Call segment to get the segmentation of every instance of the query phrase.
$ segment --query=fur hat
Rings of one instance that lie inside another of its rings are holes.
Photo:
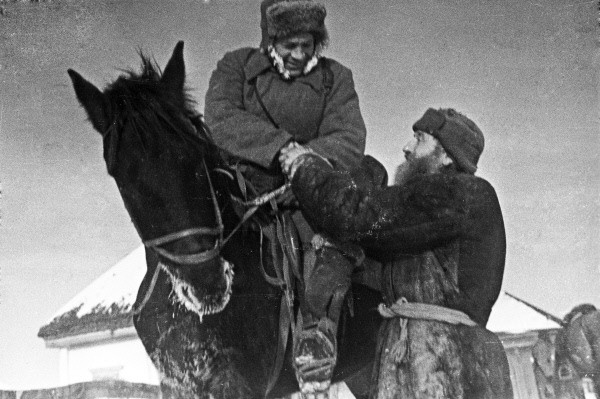
[[[260,47],[266,49],[272,40],[300,33],[311,33],[314,38],[316,46],[324,46],[328,40],[328,34],[324,22],[326,15],[326,10],[324,5],[311,0],[263,0],[261,4],[261,24],[262,38]]]
[[[473,121],[453,109],[441,109],[437,110],[429,108],[425,113],[413,126],[413,131],[423,131],[428,133],[438,139],[444,149],[462,171],[469,173],[474,174],[477,169],[477,164],[480,156],[484,148],[484,139],[483,134]]]

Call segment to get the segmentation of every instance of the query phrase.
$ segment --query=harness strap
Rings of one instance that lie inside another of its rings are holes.
[[[144,243],[146,246],[151,247],[157,246],[172,242],[185,237],[196,235],[220,235],[223,230],[223,226],[218,226],[216,227],[203,227],[191,228],[169,234],[160,237],[155,239],[145,240]]]
[[[243,197],[245,200],[247,197],[247,188],[246,181],[242,174],[241,170],[240,169],[237,164],[234,169],[236,174],[236,180],[237,182]]]
[[[244,225],[246,221],[250,219],[259,208],[258,206],[253,206],[253,207],[247,210],[242,217],[236,226],[222,242],[222,246],[224,246],[239,229]]]
[[[281,290],[285,290],[286,285],[285,281],[277,276],[278,277],[273,277],[269,275],[266,271],[264,267],[263,258],[263,244],[264,234],[261,227],[260,234],[260,247],[259,251],[260,261],[260,270],[263,276],[268,283],[281,289]]]
[[[279,217],[277,217],[277,226],[272,224],[268,226],[274,238],[270,243],[272,256],[274,267],[278,280],[282,282],[283,294],[281,298],[280,307],[279,328],[275,359],[269,377],[265,396],[266,398],[275,385],[280,375],[287,347],[290,328],[292,329],[292,334],[294,334],[294,310],[293,306],[294,300],[294,296],[292,282],[289,278],[289,263],[284,249],[282,247],[283,257],[281,264],[279,261],[278,245],[280,244],[279,229]]]
[[[302,277],[300,271],[301,254],[299,253],[300,249],[300,243],[296,230],[292,231],[295,227],[293,221],[288,213],[283,213],[277,221],[277,235],[280,245],[284,252],[285,257],[283,258],[288,260],[288,267],[284,269],[284,273],[291,270],[293,273],[297,281],[302,281]],[[287,278],[291,280],[291,276]]]
[[[283,294],[281,298],[279,324],[279,331],[275,359],[268,381],[265,397],[268,395],[275,385],[281,372],[289,339],[289,334],[291,329],[292,337],[296,337],[296,326],[294,306],[294,299],[295,277],[299,276],[299,266],[300,258],[298,245],[294,242],[293,235],[288,229],[292,228],[292,221],[289,215],[285,214],[277,214],[275,224],[269,226],[273,239],[270,244],[274,266],[277,277],[276,282],[282,283]],[[261,256],[261,267],[263,275],[267,276],[262,265],[262,254]],[[274,210],[277,211],[277,204],[271,201]],[[297,316],[301,319],[301,313]],[[280,259],[280,253],[283,255]],[[300,319],[297,323],[301,323]]]
[[[218,239],[212,249],[198,253],[190,254],[174,254],[160,247],[152,247],[156,252],[165,258],[171,261],[179,264],[190,265],[195,265],[206,262],[215,258],[218,256],[221,250],[221,243]]]
[[[157,263],[149,286],[145,293],[145,295],[141,303],[137,307],[133,306],[132,312],[135,316],[139,315],[149,300],[152,293],[153,292],[161,269],[160,264]]]
[[[271,225],[270,227],[274,237],[276,237],[278,241],[272,240],[271,245],[272,256],[276,273],[279,279],[284,280],[284,291],[288,312],[290,316],[290,325],[293,331],[294,329],[294,293],[294,283],[291,278],[290,267],[290,263],[285,251],[282,247],[282,263],[278,262],[279,256],[277,249],[277,245],[281,245],[282,241],[280,236],[279,227]],[[277,225],[279,221],[277,217]]]
[[[289,336],[290,325],[293,325],[287,304],[286,295],[282,295],[280,304],[278,336],[277,349],[275,359],[272,370],[271,370],[265,393],[265,398],[267,397],[274,387],[278,379],[282,369]]]

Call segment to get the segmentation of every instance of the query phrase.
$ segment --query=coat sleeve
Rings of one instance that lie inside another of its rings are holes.
[[[409,253],[446,242],[458,236],[465,228],[467,213],[462,200],[458,198],[454,182],[436,178],[418,179],[417,183],[404,186],[390,186],[367,189],[356,184],[349,173],[334,170],[322,160],[314,156],[305,156],[292,181],[293,191],[300,203],[304,215],[314,229],[341,240],[357,242],[367,250],[384,251],[393,251],[397,253]]]
[[[211,130],[214,141],[221,148],[235,156],[268,168],[272,166],[279,149],[293,137],[286,130],[277,128],[268,121],[246,110],[244,104],[244,62],[251,48],[228,53],[218,62],[216,70],[212,73],[205,99],[205,120]]]
[[[565,330],[567,348],[570,358],[581,373],[596,373],[600,368],[600,311],[594,311],[583,315],[571,322]]]
[[[332,161],[338,166],[345,169],[349,169],[356,166],[364,154],[366,135],[366,127],[359,108],[359,100],[355,88],[351,71],[338,63],[330,60],[331,66],[334,73],[334,83],[327,97],[318,137],[308,142],[307,145],[322,156]]]

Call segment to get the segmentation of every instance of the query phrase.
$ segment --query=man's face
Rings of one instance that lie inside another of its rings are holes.
[[[309,33],[304,33],[277,40],[274,44],[275,50],[283,58],[285,68],[290,72],[290,76],[296,77],[301,75],[308,60],[313,56],[315,48],[313,35]]]
[[[430,134],[422,131],[416,131],[410,141],[404,146],[403,150],[406,161],[399,166],[396,171],[395,184],[402,184],[414,176],[421,174],[433,174],[441,171],[444,166],[452,162],[437,139]]]

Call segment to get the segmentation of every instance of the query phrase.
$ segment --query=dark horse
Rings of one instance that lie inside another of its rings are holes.
[[[76,72],[69,70],[77,97],[95,129],[102,134],[104,155],[108,172],[115,180],[132,221],[146,246],[148,270],[138,292],[134,322],[137,332],[160,374],[163,398],[251,398],[283,396],[298,390],[290,360],[289,346],[280,341],[280,329],[287,330],[289,326],[280,322],[280,313],[284,314],[281,288],[268,282],[261,268],[263,250],[267,246],[256,229],[242,228],[223,246],[223,240],[241,221],[230,194],[240,194],[237,184],[226,174],[218,151],[193,109],[194,104],[185,88],[185,68],[183,58],[183,43],[179,42],[162,74],[150,60],[142,55],[142,71],[121,76],[102,92]],[[381,296],[374,291],[356,284],[353,288],[353,316],[346,311],[339,332],[339,355],[334,380],[354,378],[354,386],[367,388],[365,383],[356,383],[361,370],[368,370],[375,354],[376,338],[380,320],[375,310]],[[276,276],[275,263],[265,256],[264,269],[268,276]],[[278,348],[288,347],[285,357],[278,356]],[[280,368],[278,359],[284,359]]]

